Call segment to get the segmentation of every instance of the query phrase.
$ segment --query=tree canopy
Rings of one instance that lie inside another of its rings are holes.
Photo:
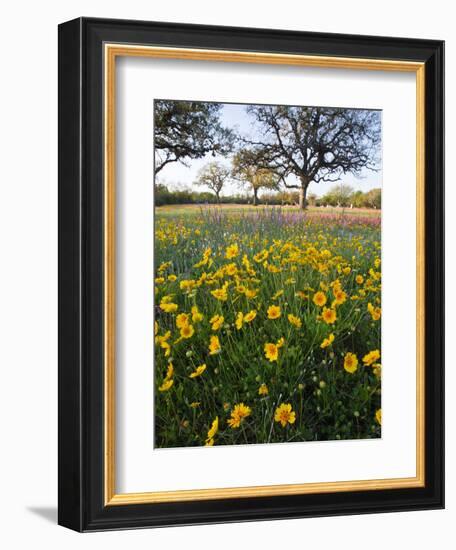
[[[325,194],[322,200],[333,206],[349,206],[353,203],[354,190],[351,186],[344,184],[340,185],[336,185],[330,189],[328,193]]]
[[[200,171],[197,179],[194,183],[205,186],[215,193],[218,204],[220,201],[220,194],[224,185],[230,177],[230,169],[219,162],[215,161],[205,165]]]
[[[381,189],[377,188],[376,188],[369,190],[366,194],[366,196],[365,201],[367,206],[371,208],[381,209]]]
[[[336,182],[347,172],[358,176],[364,168],[375,170],[378,164],[378,153],[381,137],[380,115],[379,111],[356,110],[337,108],[273,106],[263,106],[251,105],[247,109],[255,121],[262,135],[261,139],[243,141],[254,151],[259,166],[274,171],[287,188],[299,189],[300,195],[300,207],[305,209],[307,188],[311,182]],[[295,176],[294,182],[290,182],[289,176]]]
[[[179,162],[186,164],[186,159],[199,159],[209,153],[213,155],[226,155],[232,151],[234,140],[234,136],[231,130],[222,126],[219,117],[222,104],[202,102],[163,100],[156,100],[154,114],[155,134],[155,173],[158,174],[168,163]]]
[[[253,203],[255,206],[258,202],[258,191],[263,188],[271,190],[277,190],[279,182],[279,178],[275,172],[268,168],[262,167],[258,162],[257,155],[252,151],[248,149],[242,149],[234,155],[232,162],[232,177],[242,185],[251,189],[253,193]]]

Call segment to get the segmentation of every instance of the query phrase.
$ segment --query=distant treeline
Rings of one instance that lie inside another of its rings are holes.
[[[309,206],[336,206],[381,209],[381,189],[373,189],[367,192],[355,191],[349,186],[345,185],[333,186],[324,196],[320,198],[313,194],[309,194],[307,201]],[[211,192],[200,192],[187,189],[172,191],[164,184],[155,184],[155,206],[183,204],[217,204],[217,197]],[[260,199],[260,204],[269,205],[299,205],[299,191],[281,191],[273,193],[264,193]],[[221,204],[253,204],[252,197],[244,194],[237,194],[228,196],[219,196]]]
[[[217,198],[212,192],[202,192],[187,190],[188,189],[171,191],[163,184],[159,184],[155,186],[155,205],[157,206],[181,204],[203,204],[207,203],[212,204],[217,204]],[[220,198],[220,203],[233,204],[249,204],[250,198],[244,195],[239,194],[226,197],[222,196]]]

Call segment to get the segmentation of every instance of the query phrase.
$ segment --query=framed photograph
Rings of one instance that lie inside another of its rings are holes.
[[[443,430],[443,267],[444,43],[439,41],[81,18],[59,26],[59,524],[78,531],[85,531],[440,508],[444,507]]]

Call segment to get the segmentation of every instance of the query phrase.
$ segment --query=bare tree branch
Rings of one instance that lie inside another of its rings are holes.
[[[155,174],[159,173],[167,164],[174,162],[180,162],[184,164],[186,159],[196,159],[201,158],[210,153],[214,156],[218,154],[223,155],[230,153],[233,149],[235,138],[233,132],[220,124],[219,115],[222,104],[202,102],[158,100],[155,102],[154,119]]]
[[[258,166],[273,170],[286,188],[300,188],[300,205],[305,208],[305,197],[310,182],[336,182],[345,174],[350,173],[359,176],[363,169],[377,170],[380,145],[380,112],[374,111],[333,108],[273,106],[259,106],[251,105],[248,109],[264,138],[260,140],[243,139],[244,144],[251,148],[257,158]],[[299,185],[289,183],[286,178],[291,175],[295,176],[299,181]]]

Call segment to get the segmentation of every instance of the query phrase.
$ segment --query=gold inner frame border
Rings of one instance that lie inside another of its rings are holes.
[[[425,482],[425,363],[425,297],[424,293],[425,259],[425,70],[424,63],[407,61],[268,53],[129,45],[105,43],[104,48],[104,207],[104,394],[104,489],[105,505],[150,504],[154,503],[309,494],[425,487]],[[403,72],[413,72],[416,76],[416,274],[417,291],[416,302],[416,473],[415,477],[292,484],[132,493],[117,494],[115,490],[115,427],[115,214],[115,181],[116,59],[121,56],[251,63],[275,65],[279,64],[310,67]]]

